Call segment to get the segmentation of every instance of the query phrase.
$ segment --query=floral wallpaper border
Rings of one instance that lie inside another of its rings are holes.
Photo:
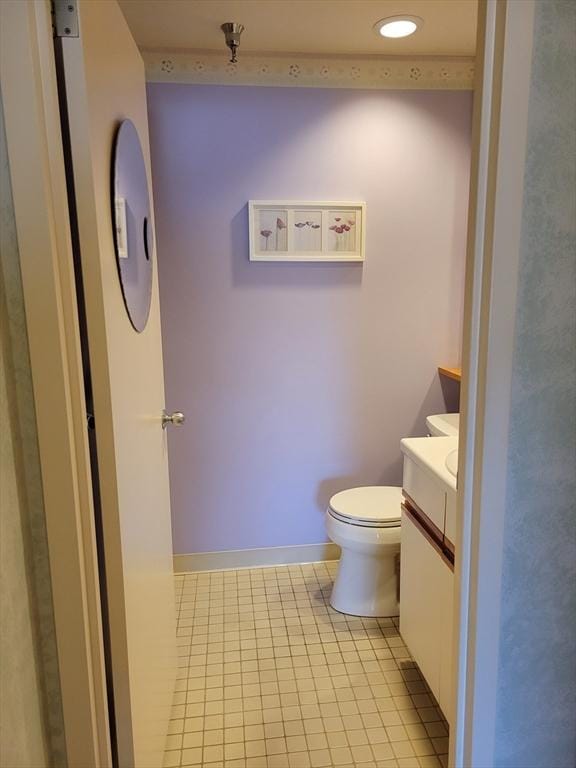
[[[373,56],[355,57],[322,57],[298,55],[277,56],[241,53],[237,64],[231,64],[225,51],[192,51],[142,50],[148,82],[168,82],[198,84],[221,84],[337,88],[423,90],[472,90],[474,81],[474,57],[390,57]]]

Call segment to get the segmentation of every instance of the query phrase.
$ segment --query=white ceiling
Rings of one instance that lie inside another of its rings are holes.
[[[238,22],[245,25],[240,51],[256,53],[300,53],[329,55],[356,54],[473,56],[475,47],[477,0],[119,0],[120,4],[137,43],[142,48],[218,50],[226,51],[220,24],[224,22]],[[395,40],[381,38],[372,31],[373,24],[384,17],[402,14],[420,16],[425,24],[411,37]]]

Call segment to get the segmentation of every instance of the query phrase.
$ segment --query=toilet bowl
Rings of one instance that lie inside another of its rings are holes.
[[[402,493],[400,487],[380,486],[368,486],[342,491],[331,498],[326,514],[326,525],[328,537],[341,548],[341,557],[329,604],[341,613],[367,617],[386,617],[399,615],[397,562],[400,549],[400,526]]]

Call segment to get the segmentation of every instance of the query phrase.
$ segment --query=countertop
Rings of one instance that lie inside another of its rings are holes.
[[[461,368],[455,367],[443,366],[439,366],[438,369],[439,373],[444,376],[461,383],[462,373]]]
[[[405,438],[401,440],[401,452],[410,458],[435,480],[440,484],[444,486],[447,491],[455,492],[457,488],[457,479],[448,469],[446,465],[446,459],[451,452],[458,449],[458,437],[423,437]]]

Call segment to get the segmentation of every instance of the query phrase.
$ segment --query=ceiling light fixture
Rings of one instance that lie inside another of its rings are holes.
[[[234,64],[237,63],[237,50],[240,45],[240,39],[241,35],[244,30],[244,26],[239,23],[228,22],[221,25],[221,29],[225,36],[226,45],[227,45],[231,52],[231,56],[230,63]]]
[[[388,38],[399,38],[406,37],[417,31],[423,24],[423,20],[415,16],[394,16],[385,18],[377,22],[372,29],[379,35]]]

